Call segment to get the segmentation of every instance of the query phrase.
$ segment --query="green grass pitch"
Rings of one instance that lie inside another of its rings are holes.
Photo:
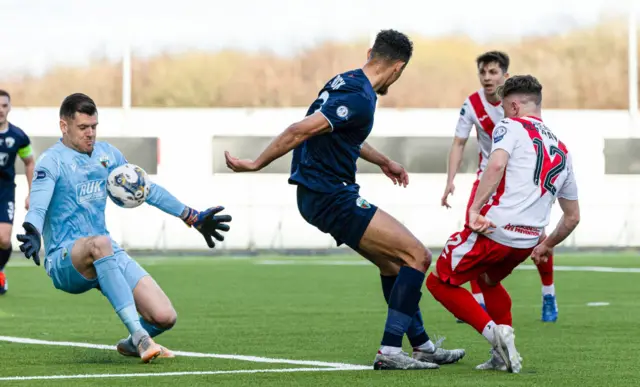
[[[154,276],[171,299],[179,314],[175,328],[156,339],[172,350],[194,352],[190,355],[143,364],[138,359],[122,357],[114,350],[51,344],[64,342],[113,345],[127,333],[106,300],[97,290],[81,295],[69,295],[54,289],[43,269],[15,255],[7,269],[9,292],[0,299],[0,385],[36,386],[59,385],[143,386],[148,385],[305,386],[554,386],[612,386],[635,385],[640,376],[637,365],[638,334],[640,327],[639,287],[640,279],[640,257],[634,254],[583,254],[558,255],[555,279],[560,315],[557,324],[540,323],[541,298],[539,277],[530,260],[503,283],[512,295],[516,344],[524,360],[522,374],[476,371],[473,367],[489,358],[489,344],[468,325],[458,323],[424,288],[421,304],[427,330],[433,336],[446,336],[446,348],[465,348],[468,354],[460,363],[426,371],[374,371],[370,368],[382,335],[386,311],[376,267],[353,255],[321,257],[259,256],[250,258],[198,257],[138,258],[139,262]],[[368,367],[362,371],[354,367],[336,371],[336,366],[313,362],[341,363]],[[587,271],[593,266],[636,269],[609,272]],[[74,379],[53,379],[57,375],[71,375]],[[41,340],[35,343],[15,342],[21,339]],[[220,355],[244,355],[258,358],[246,358]],[[589,306],[593,302],[608,305]]]

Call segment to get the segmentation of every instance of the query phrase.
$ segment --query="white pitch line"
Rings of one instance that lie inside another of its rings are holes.
[[[367,266],[371,265],[370,262],[363,260],[358,261],[356,260],[313,260],[256,260],[254,263],[258,265],[309,265],[332,266]],[[619,268],[611,267],[589,266],[554,266],[554,271],[583,272],[593,272],[616,273],[640,273],[640,268]],[[521,265],[516,268],[516,270],[537,270],[536,265]]]
[[[595,272],[618,273],[640,273],[640,268],[619,268],[611,267],[589,266],[554,266],[554,271],[565,271],[576,272],[580,271],[585,272]],[[528,270],[537,270],[537,267],[534,265],[520,265],[515,269]]]
[[[585,305],[590,306],[608,306],[611,304],[608,302],[589,302]]]
[[[359,365],[330,362],[269,358],[253,356],[224,354],[204,353],[177,351],[171,351],[177,356],[208,358],[214,358],[236,360],[260,363],[301,365],[316,367],[348,368],[357,367],[363,367]],[[0,336],[0,341],[10,342],[24,344],[46,345],[55,346],[76,347],[107,350],[116,350],[116,346],[111,345],[95,344],[89,343],[58,341],[51,341],[27,338]]]
[[[212,371],[166,372],[152,373],[107,374],[88,374],[66,375],[21,376],[7,377],[0,377],[0,381],[16,381],[39,380],[72,379],[109,378],[146,377],[174,376],[205,375],[236,374],[274,373],[311,372],[347,371],[368,370],[372,367],[361,366],[349,366],[351,367],[333,368],[296,368],[274,369],[238,370]]]
[[[334,266],[368,266],[372,264],[369,261],[363,260],[328,260],[324,261],[320,260],[259,260],[255,262],[255,264],[264,265],[311,265]]]

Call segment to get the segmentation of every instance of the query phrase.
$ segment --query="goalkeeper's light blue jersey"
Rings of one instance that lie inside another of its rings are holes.
[[[91,155],[77,152],[58,141],[38,158],[34,172],[30,197],[30,207],[25,220],[35,226],[43,236],[45,252],[48,255],[69,242],[85,237],[101,235],[109,235],[105,222],[105,211],[107,196],[106,183],[110,171],[119,166],[127,163],[126,159],[118,149],[106,142],[96,142]],[[152,183],[146,202],[174,216],[180,216],[186,207],[163,188]],[[116,243],[112,242],[116,251],[120,249]]]

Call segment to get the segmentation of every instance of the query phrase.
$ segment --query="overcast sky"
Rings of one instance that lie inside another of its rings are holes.
[[[613,15],[625,15],[629,9],[629,0],[541,0],[521,2],[446,0],[184,0],[0,0],[1,29],[0,72],[10,73],[23,72],[40,73],[55,64],[84,64],[93,56],[103,55],[113,59],[121,56],[124,42],[129,41],[136,52],[147,55],[166,50],[182,50],[192,48],[212,50],[229,47],[251,50],[268,49],[284,55],[326,39],[349,39],[369,35],[377,29],[393,27],[412,33],[434,36],[455,32],[466,34],[477,40],[486,41],[498,36],[516,39],[525,35],[550,33],[596,23],[600,18]],[[515,12],[515,3],[527,12]]]

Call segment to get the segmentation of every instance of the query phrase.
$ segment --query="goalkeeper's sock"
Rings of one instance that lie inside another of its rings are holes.
[[[425,274],[417,270],[407,266],[403,266],[400,271],[392,290],[389,299],[388,315],[383,336],[381,343],[382,347],[390,347],[401,348],[403,336],[407,332],[418,309],[418,305],[421,295],[420,289],[424,280]]]
[[[12,251],[12,247],[11,245],[6,249],[0,249],[0,271],[3,271],[10,258]]]
[[[155,325],[148,322],[143,318],[141,316],[140,321],[143,329],[148,333],[151,338],[155,337],[171,329],[172,328],[160,328]],[[128,339],[129,345],[131,345],[132,350],[136,350],[133,339],[133,335],[129,335]]]
[[[146,334],[141,324],[135,305],[133,294],[113,255],[110,255],[94,261],[94,265],[97,275],[101,291],[105,295],[133,338],[135,343],[139,340],[140,330]]]
[[[172,328],[161,328],[148,322],[143,318],[141,318],[141,324],[143,329],[147,331],[150,336],[151,337],[155,337],[171,329]]]

